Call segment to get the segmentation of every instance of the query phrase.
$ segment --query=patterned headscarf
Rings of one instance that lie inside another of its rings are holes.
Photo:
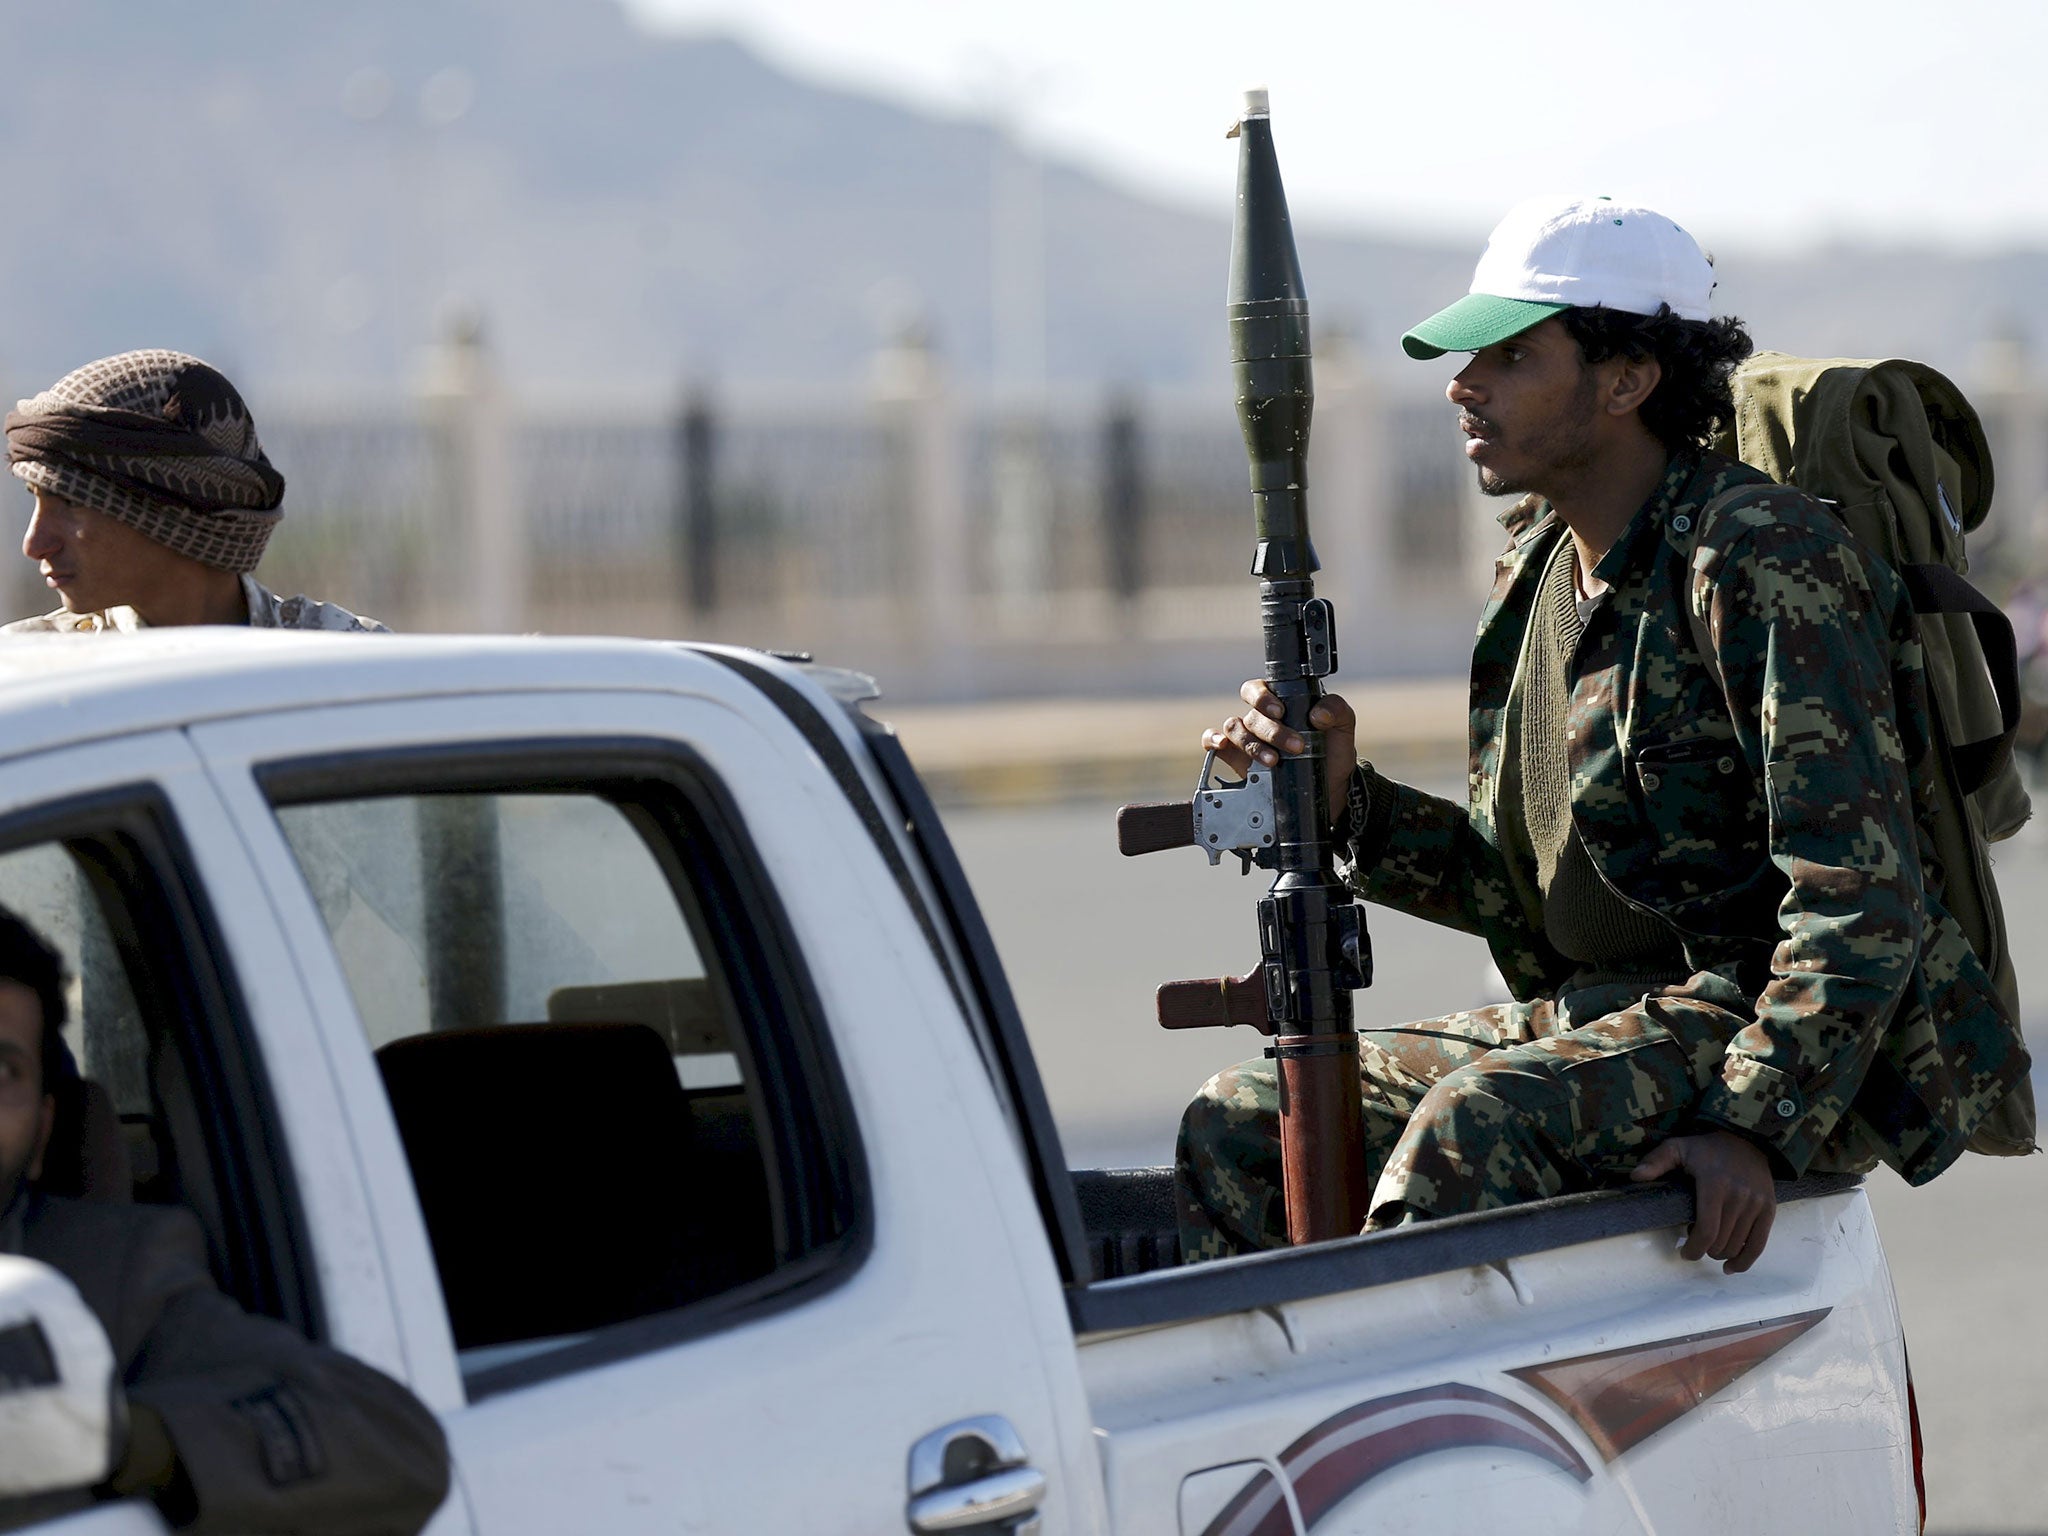
[[[222,374],[197,358],[167,350],[141,350],[102,359],[79,368],[5,417],[9,469],[30,486],[107,514],[181,555],[239,575],[254,569],[277,522],[285,482],[265,457],[243,398]]]

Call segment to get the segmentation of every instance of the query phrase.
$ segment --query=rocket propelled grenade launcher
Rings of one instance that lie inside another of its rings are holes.
[[[1120,846],[1127,855],[1194,843],[1216,863],[1224,851],[1277,873],[1258,910],[1263,964],[1246,977],[1166,984],[1158,993],[1160,1024],[1170,1028],[1250,1022],[1270,1035],[1280,1082],[1282,1154],[1289,1240],[1298,1244],[1356,1234],[1366,1214],[1358,1053],[1350,991],[1370,985],[1370,953],[1361,910],[1335,875],[1323,738],[1307,719],[1337,661],[1333,608],[1312,589],[1318,564],[1309,535],[1306,464],[1313,399],[1308,308],[1272,138],[1266,91],[1254,90],[1232,135],[1239,142],[1239,176],[1227,308],[1237,408],[1248,458],[1257,537],[1252,573],[1259,578],[1266,680],[1307,749],[1272,768],[1254,764],[1242,785],[1216,784],[1212,752],[1191,805],[1127,806],[1119,813]]]

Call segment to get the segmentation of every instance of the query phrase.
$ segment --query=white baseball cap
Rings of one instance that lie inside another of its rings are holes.
[[[1581,197],[1562,203],[1551,197],[1523,203],[1510,212],[1492,232],[1466,296],[1417,325],[1401,338],[1406,353],[1423,360],[1451,351],[1475,351],[1512,336],[1569,307],[1597,307],[1650,316],[1666,305],[1682,319],[1708,321],[1714,269],[1696,242],[1680,225],[1654,210],[1604,197]]]

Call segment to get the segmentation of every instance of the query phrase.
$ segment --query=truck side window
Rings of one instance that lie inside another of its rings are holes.
[[[57,949],[66,971],[68,1021],[63,1034],[82,1073],[105,1090],[117,1112],[133,1121],[146,1118],[151,1110],[148,1037],[111,933],[84,870],[61,844],[42,843],[0,854],[0,905],[22,919]]]
[[[175,822],[146,790],[127,803],[45,809],[62,834],[0,849],[0,906],[23,921],[59,954],[66,985],[64,1040],[78,1073],[52,1075],[56,1115],[39,1186],[50,1195],[96,1202],[182,1204],[199,1220],[216,1280],[244,1306],[316,1333],[319,1320],[295,1264],[298,1237],[289,1205],[277,1194],[292,1185],[289,1166],[254,1133],[263,1118],[238,996],[217,960],[208,913],[192,896],[198,884],[179,875],[183,854]]]
[[[282,806],[278,817],[327,924],[375,1056],[412,1171],[465,1376],[474,1392],[502,1384],[515,1364],[547,1375],[609,1327],[761,1289],[829,1233],[805,1216],[804,1178],[774,1134],[779,1075],[761,1047],[772,1021],[754,1016],[758,962],[735,950],[730,894],[717,889],[717,863],[643,786],[620,797],[561,791],[401,794]]]

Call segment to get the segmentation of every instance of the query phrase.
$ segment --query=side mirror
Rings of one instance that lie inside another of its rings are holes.
[[[116,1421],[116,1378],[112,1347],[103,1327],[70,1281],[54,1269],[35,1260],[0,1253],[0,1499],[95,1486],[112,1474]]]

